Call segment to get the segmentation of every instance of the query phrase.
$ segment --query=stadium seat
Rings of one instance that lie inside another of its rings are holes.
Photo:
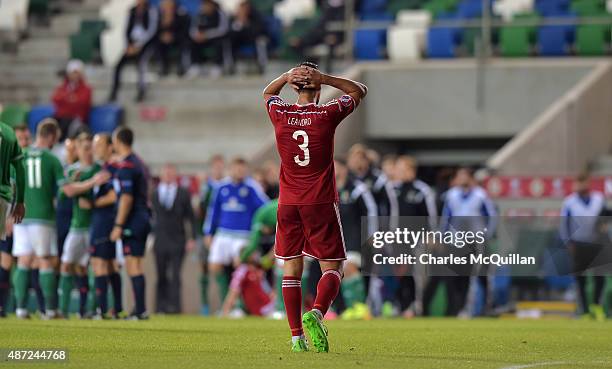
[[[579,16],[592,16],[605,15],[607,12],[605,6],[605,2],[602,0],[576,0],[571,3],[571,10]]]
[[[423,7],[424,10],[426,10],[432,14],[432,16],[436,17],[442,13],[450,12],[455,8],[457,4],[457,0],[431,0],[430,2],[426,3]]]
[[[27,118],[29,107],[26,105],[13,104],[15,105],[6,105],[0,114],[0,121],[1,121],[13,127],[17,125],[22,124],[27,122]]]
[[[524,13],[533,11],[534,0],[499,0],[493,3],[493,14],[501,17],[505,21],[511,21],[516,14]]]
[[[481,16],[483,12],[482,0],[462,0],[457,7],[457,13],[460,18],[476,18]],[[487,0],[490,8],[491,4],[491,0]]]
[[[610,27],[605,25],[582,25],[577,27],[576,34],[576,41],[575,45],[577,54],[584,56],[597,56],[606,54],[607,50],[607,46],[610,36]]]
[[[566,13],[569,9],[569,0],[536,0],[534,7],[540,15],[545,16],[552,16],[561,14]]]
[[[389,28],[387,35],[387,47],[389,59],[393,61],[407,61],[420,59],[421,55],[421,40],[422,34],[420,30],[409,28],[404,28],[400,26],[393,26]]]
[[[316,4],[314,0],[285,0],[275,4],[274,9],[274,15],[281,20],[284,26],[289,26],[293,23],[295,19],[302,18],[308,18],[313,17],[316,13]]]
[[[17,34],[26,31],[28,24],[28,0],[14,0],[10,1],[0,1],[0,30],[7,31]]]
[[[426,11],[420,10],[403,10],[397,13],[396,22],[400,25],[405,25],[411,27],[416,27],[422,29],[424,29],[429,26],[432,17],[430,13]]]
[[[81,33],[74,34],[70,36],[70,57],[73,59],[79,59],[86,63],[91,62],[94,56],[95,40],[95,35],[87,32]]]
[[[378,60],[383,59],[385,51],[386,41],[386,29],[381,30],[356,30],[354,34],[354,54],[356,59],[361,60]]]
[[[418,9],[423,5],[421,0],[389,0],[387,4],[386,10],[390,13],[395,15],[399,13],[399,12],[403,10],[414,9]]]
[[[94,45],[96,49],[100,49],[100,37],[102,33],[106,27],[106,23],[104,20],[92,19],[81,20],[80,29],[80,33],[86,33],[91,35],[94,41]]]
[[[382,12],[386,10],[387,2],[387,0],[361,0],[361,2],[359,12],[362,15],[369,13],[375,13]]]
[[[458,35],[457,29],[452,28],[433,28],[428,31],[427,40],[427,55],[431,58],[454,58],[456,55],[456,50]]]
[[[29,7],[29,11],[31,14],[46,15],[48,14],[49,8],[49,0],[30,0]]]
[[[254,7],[263,15],[267,16],[273,14],[275,4],[279,1],[275,0],[259,0],[254,2],[253,3]]]
[[[30,111],[27,116],[27,123],[29,128],[31,132],[35,132],[38,125],[43,119],[53,117],[55,111],[53,105],[38,105],[33,107]]]
[[[573,42],[575,37],[575,26],[570,24],[566,25],[552,25],[539,27],[538,32],[538,49],[541,56],[561,56],[568,55],[570,50],[570,46]],[[563,15],[563,17],[570,19],[576,19],[571,15]],[[557,15],[558,17],[562,15]]]
[[[180,0],[180,5],[191,15],[193,15],[197,13],[200,7],[201,3],[201,1],[197,0]]]
[[[531,27],[507,26],[500,29],[500,54],[505,57],[525,57],[530,55],[531,51],[531,36],[533,31]]]
[[[123,109],[119,105],[111,104],[103,105],[92,108],[89,118],[89,127],[94,134],[102,132],[110,133],[118,126],[121,124],[123,117]]]

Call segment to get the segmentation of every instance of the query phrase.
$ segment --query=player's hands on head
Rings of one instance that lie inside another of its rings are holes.
[[[25,207],[24,203],[16,203],[12,213],[14,224],[20,224],[22,221],[25,215]]]
[[[320,71],[316,69],[309,67],[305,66],[301,68],[308,70],[309,75],[308,84],[307,83],[304,87],[306,88],[313,89],[317,90],[321,88],[322,80],[322,75]]]
[[[295,90],[297,90],[308,84],[310,81],[311,76],[311,72],[307,68],[303,67],[296,67],[287,72],[287,83]]]

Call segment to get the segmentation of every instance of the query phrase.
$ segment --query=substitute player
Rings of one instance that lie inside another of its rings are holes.
[[[4,306],[9,287],[9,279],[12,260],[10,247],[11,243],[5,242],[6,236],[6,232],[5,225],[9,222],[8,217],[13,217],[12,221],[16,224],[21,222],[25,214],[24,199],[25,175],[23,164],[23,154],[12,128],[4,123],[0,122],[0,317],[7,316],[4,310]],[[14,191],[11,181],[11,173],[14,173],[15,187]]]
[[[338,208],[338,198],[334,175],[333,151],[335,130],[341,121],[353,112],[367,92],[365,85],[347,79],[321,74],[316,64],[304,63],[282,75],[270,83],[263,92],[269,116],[274,127],[277,147],[281,160],[279,204],[275,251],[276,257],[284,260],[283,297],[292,337],[292,352],[308,351],[303,333],[302,322],[308,331],[311,341],[317,352],[329,352],[327,331],[322,322],[325,314],[338,293],[341,281],[341,265],[346,256]],[[301,282],[304,255],[318,259],[323,274],[318,283],[313,309],[301,316],[302,301]],[[318,105],[321,85],[328,85],[343,91],[345,95],[324,105]],[[299,95],[296,104],[287,103],[278,96],[286,84],[290,84]]]
[[[52,318],[56,317],[57,299],[57,281],[53,262],[58,253],[55,223],[55,201],[58,188],[62,186],[64,181],[64,174],[62,166],[58,158],[50,151],[57,141],[60,134],[58,125],[53,119],[42,121],[38,126],[34,146],[25,151],[26,176],[25,197],[26,212],[23,224],[15,225],[13,232],[14,242],[13,255],[18,258],[18,266],[14,276],[14,284],[17,307],[16,313],[18,318],[28,318],[26,303],[30,268],[37,259],[40,271],[39,280],[44,294],[46,318]]]

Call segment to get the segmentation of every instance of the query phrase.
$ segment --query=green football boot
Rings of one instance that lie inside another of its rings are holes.
[[[303,315],[302,320],[305,329],[308,333],[311,343],[314,347],[316,352],[329,352],[329,345],[327,337],[328,333],[327,329],[322,322],[322,318],[317,313],[313,311],[309,311]]]
[[[594,304],[589,305],[589,310],[594,319],[599,322],[602,322],[606,320],[606,314],[604,310],[602,305]]]
[[[305,338],[303,338],[296,341],[292,344],[291,352],[305,352],[309,351],[308,346],[306,342]]]

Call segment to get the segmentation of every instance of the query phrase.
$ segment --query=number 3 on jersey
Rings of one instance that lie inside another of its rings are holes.
[[[299,155],[294,156],[294,162],[300,166],[307,166],[310,162],[310,156],[308,147],[309,141],[308,135],[305,131],[301,130],[296,130],[293,134],[292,138],[299,142],[299,137],[302,137],[303,141],[301,144],[298,144],[298,147],[303,151],[304,155],[304,159],[302,160]]]

